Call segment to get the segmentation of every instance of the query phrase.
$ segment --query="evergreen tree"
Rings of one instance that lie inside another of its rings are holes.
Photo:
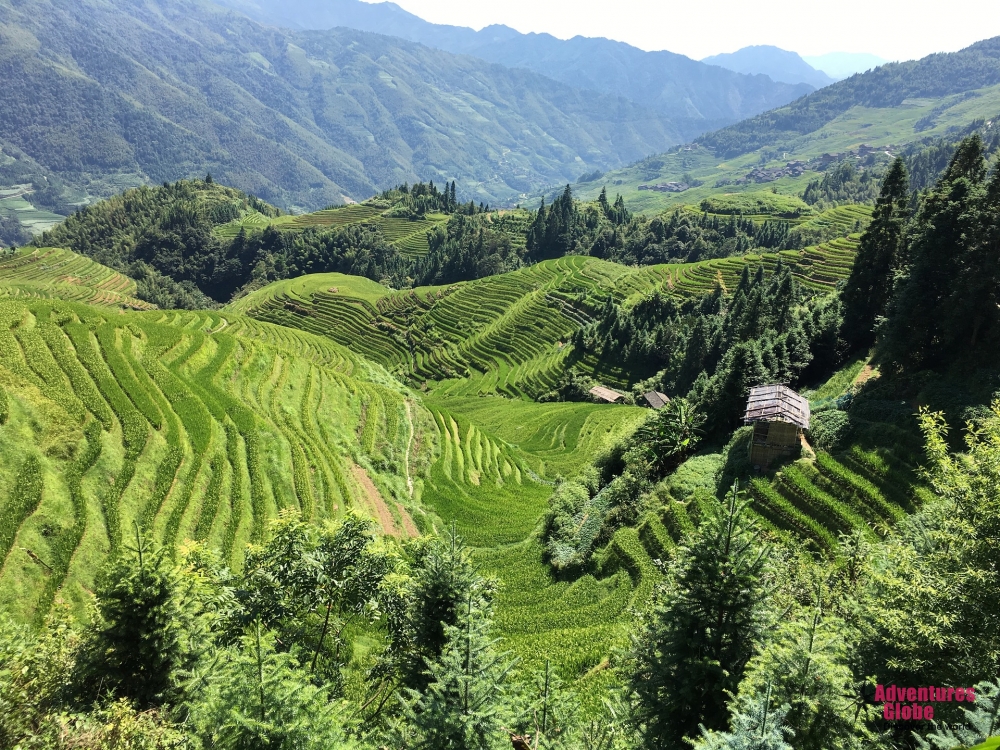
[[[711,732],[702,727],[702,736],[694,745],[695,750],[792,750],[792,746],[786,740],[787,735],[794,735],[793,730],[785,725],[785,719],[789,709],[788,703],[774,708],[771,688],[769,684],[763,692],[739,698],[733,708],[730,732]],[[796,748],[800,747],[797,741]]]
[[[796,750],[851,750],[861,747],[866,738],[863,712],[858,712],[862,699],[855,689],[855,680],[848,663],[851,643],[850,631],[841,619],[824,611],[818,595],[816,605],[811,609],[786,618],[765,648],[751,662],[739,691],[749,696],[770,690],[772,709],[784,705],[786,712],[785,724],[793,731]]]
[[[392,605],[396,613],[388,622],[391,642],[381,671],[396,671],[403,687],[423,690],[428,683],[427,664],[438,659],[443,652],[448,639],[447,628],[457,625],[471,598],[477,608],[487,608],[494,592],[494,583],[479,576],[471,562],[469,550],[462,544],[453,527],[449,539],[431,541],[414,563],[412,577]]]
[[[191,723],[205,746],[225,750],[345,750],[355,746],[345,735],[343,722],[325,690],[311,684],[306,673],[292,655],[278,650],[274,634],[264,629],[259,620],[241,640],[238,648],[226,649],[216,658],[203,695],[188,705]]]
[[[972,747],[1000,734],[1000,678],[993,681],[980,683],[975,686],[975,699],[973,708],[960,707],[963,721],[950,724],[935,721],[934,731],[923,738],[916,736],[919,750],[953,750],[960,747]]]
[[[868,349],[874,342],[876,322],[884,316],[892,291],[894,277],[901,259],[900,247],[908,214],[908,178],[902,157],[894,161],[884,179],[873,213],[871,223],[862,235],[852,270],[842,294],[844,308],[843,337],[854,350]]]
[[[982,353],[970,351],[972,346],[990,355],[996,355],[984,342],[994,340],[998,329],[997,284],[1000,280],[1000,235],[994,232],[993,189],[985,184],[986,169],[982,142],[978,135],[962,141],[940,181],[922,202],[907,238],[909,262],[897,285],[898,291],[893,298],[881,353],[889,363],[906,370],[929,369],[964,360],[974,365],[981,365]]]
[[[903,523],[896,534],[876,549],[865,569],[865,584],[860,597],[862,609],[856,620],[861,637],[858,649],[861,675],[877,676],[882,684],[915,685],[964,685],[996,677],[1000,656],[1000,615],[995,604],[1000,598],[997,552],[1000,547],[1000,465],[997,447],[1000,443],[1000,400],[966,437],[966,452],[954,456],[950,452],[943,415],[923,412],[920,418],[927,442],[928,478],[937,500],[925,503],[918,513]]]
[[[163,549],[153,550],[137,532],[137,546],[110,560],[95,590],[97,618],[87,635],[78,680],[85,696],[92,700],[107,694],[129,699],[141,708],[160,705],[179,697],[179,679],[198,655],[186,631],[194,612],[185,610],[177,574]]]
[[[491,637],[492,613],[487,601],[471,591],[456,624],[443,627],[444,644],[439,656],[426,659],[424,688],[406,690],[403,697],[403,721],[395,726],[396,746],[416,750],[437,750],[444,747],[459,750],[489,750],[496,747],[504,732],[503,728],[509,718],[506,707],[507,684],[514,662],[496,650],[497,641]]]
[[[666,591],[662,593],[652,615],[633,640],[629,686],[633,699],[635,720],[643,739],[643,746],[651,750],[665,750],[681,747],[685,737],[694,737],[701,724],[710,730],[723,729],[727,723],[726,693],[734,694],[762,637],[768,597],[767,548],[761,544],[749,510],[750,502],[734,486],[723,502],[706,503],[704,519],[689,546],[680,551]]]

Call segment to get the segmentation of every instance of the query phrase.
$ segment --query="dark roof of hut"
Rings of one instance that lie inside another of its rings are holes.
[[[764,385],[751,388],[744,419],[748,423],[763,421],[781,421],[793,424],[807,430],[810,423],[810,409],[808,400],[785,385]]]
[[[643,396],[649,406],[655,409],[661,409],[670,402],[670,398],[666,395],[662,393],[654,391],[643,393]]]

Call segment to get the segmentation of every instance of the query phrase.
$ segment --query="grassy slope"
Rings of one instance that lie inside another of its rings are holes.
[[[63,249],[47,248],[36,249],[26,248],[13,255],[0,256],[0,297],[23,298],[43,298],[85,302],[92,305],[127,307],[135,309],[151,309],[151,305],[134,297],[136,285],[133,280],[87,258]]]
[[[758,184],[716,186],[717,182],[743,178],[752,169],[759,166],[770,168],[783,166],[790,160],[808,161],[825,153],[839,153],[857,149],[861,144],[883,147],[893,153],[901,146],[927,138],[944,136],[957,126],[964,126],[977,119],[989,120],[1000,114],[1000,84],[964,94],[935,98],[910,99],[895,107],[880,108],[856,106],[841,114],[813,133],[788,138],[776,147],[763,148],[728,160],[716,157],[704,147],[685,147],[645,159],[627,168],[608,172],[595,182],[575,186],[575,193],[583,199],[595,199],[603,186],[622,194],[631,209],[646,213],[654,213],[674,206],[696,205],[706,198],[720,194],[776,189],[781,194],[791,196],[800,195],[810,180],[822,178],[822,172],[808,171],[800,177],[784,177],[764,185]],[[638,190],[638,185],[682,180],[685,173],[702,182],[702,186],[680,193],[664,193]],[[918,131],[915,124],[928,117],[933,117],[933,126]]]
[[[285,215],[275,218],[269,218],[255,211],[247,211],[239,218],[217,227],[215,231],[220,237],[233,238],[244,228],[247,232],[260,231],[269,226],[285,231],[302,231],[309,228],[324,229],[337,228],[355,224],[375,225],[379,228],[390,244],[395,245],[404,256],[412,258],[426,254],[429,250],[427,235],[437,227],[447,223],[448,217],[443,214],[428,214],[424,219],[414,220],[384,217],[386,210],[366,202],[299,215]]]

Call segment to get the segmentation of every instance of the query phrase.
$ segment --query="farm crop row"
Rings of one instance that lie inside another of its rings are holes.
[[[0,498],[0,552],[5,560],[22,528],[42,502],[43,474],[61,475],[44,489],[73,513],[67,524],[45,537],[37,556],[50,569],[32,615],[43,618],[60,590],[80,573],[72,563],[81,544],[89,545],[88,561],[106,534],[112,552],[119,549],[133,519],[145,533],[172,550],[188,536],[221,549],[227,560],[240,564],[242,542],[262,540],[269,517],[282,505],[300,508],[309,518],[320,519],[341,513],[359,491],[346,482],[340,447],[357,428],[366,432],[366,448],[389,459],[402,455],[409,432],[401,426],[403,396],[386,384],[360,381],[343,373],[357,369],[355,356],[330,343],[305,333],[209,313],[109,313],[71,302],[0,303],[0,365],[15,378],[0,389],[0,415],[6,421],[23,417],[9,395],[27,383],[53,408],[33,418],[64,420],[60,429],[84,432],[74,456],[25,446],[26,458],[7,496]],[[92,504],[105,528],[88,529],[88,509]],[[366,426],[357,422],[362,397],[372,418]],[[100,460],[104,479],[88,478]],[[244,333],[239,340],[225,331],[230,326]],[[21,566],[3,568],[14,576]],[[393,472],[392,461],[379,465]]]

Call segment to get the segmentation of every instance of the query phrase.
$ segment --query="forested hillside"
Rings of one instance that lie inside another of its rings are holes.
[[[423,176],[442,182],[459,179],[463,193],[489,202],[575,179],[581,171],[619,166],[681,140],[669,118],[617,97],[582,92],[525,70],[516,71],[395,39],[349,30],[297,33],[265,28],[234,12],[206,3],[175,0],[70,4],[35,1],[0,5],[0,75],[7,84],[0,105],[0,144],[6,157],[27,156],[44,170],[31,178],[42,185],[48,175],[85,194],[106,197],[125,187],[214,174],[216,178],[285,207],[317,208],[367,198],[379,190]]]
[[[323,30],[341,26],[387,34],[458,54],[467,54],[510,67],[527,69],[574,87],[621,96],[669,117],[685,141],[710,130],[792,101],[815,88],[796,80],[791,85],[757,75],[745,75],[714,67],[668,51],[647,52],[627,44],[603,38],[576,37],[566,40],[547,34],[524,34],[504,25],[492,25],[477,31],[468,28],[428,23],[392,3],[366,3],[359,0],[335,0],[327,3],[314,0],[223,0],[225,4],[262,21],[284,27]]]

